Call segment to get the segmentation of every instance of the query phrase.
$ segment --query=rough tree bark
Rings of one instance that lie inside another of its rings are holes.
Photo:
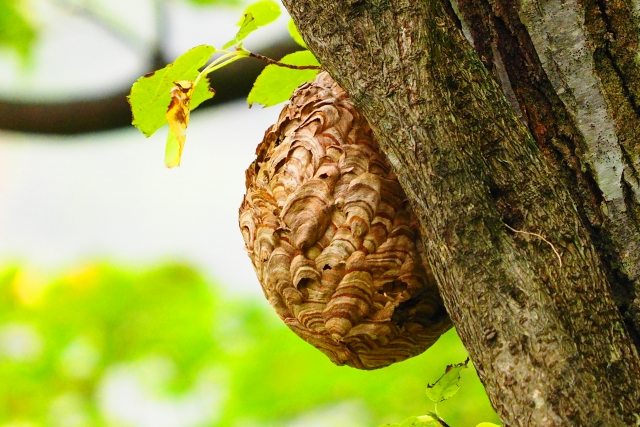
[[[638,56],[638,4],[628,0],[461,0],[453,5],[446,0],[283,0],[308,45],[367,118],[391,162],[421,223],[426,253],[448,311],[473,360],[495,409],[506,425],[566,426],[624,426],[640,424],[639,293],[640,246],[639,193],[640,96]],[[464,38],[461,26],[473,41],[473,46]]]

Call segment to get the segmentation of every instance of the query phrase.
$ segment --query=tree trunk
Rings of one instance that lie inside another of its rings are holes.
[[[492,403],[505,425],[570,426],[628,426],[640,421],[639,297],[640,245],[639,137],[638,6],[615,0],[559,0],[515,2],[507,0],[460,0],[456,6],[442,0],[348,0],[283,0],[308,45],[367,118],[391,162],[420,221],[428,260],[448,311],[478,371]],[[464,27],[474,46],[465,39],[459,27]]]

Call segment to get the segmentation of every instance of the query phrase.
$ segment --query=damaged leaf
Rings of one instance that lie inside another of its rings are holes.
[[[437,403],[448,399],[457,393],[459,389],[458,383],[460,379],[460,374],[461,370],[466,368],[469,361],[468,357],[465,361],[459,364],[449,365],[447,367],[444,374],[433,384],[427,385],[426,393],[428,398],[434,402]]]
[[[180,165],[180,160],[186,137],[186,130],[188,125],[190,114],[190,107],[194,87],[192,81],[186,80],[174,82],[174,87],[170,90],[171,101],[168,109],[165,115],[167,123],[169,124],[169,130],[165,152],[165,163],[166,167],[171,168]]]
[[[258,28],[255,17],[250,13],[244,15],[242,20],[240,24],[240,28],[234,38],[223,45],[223,49],[226,49],[234,45],[239,44],[244,40],[247,36]]]
[[[271,0],[262,0],[249,5],[245,10],[242,17],[237,24],[240,28],[235,37],[224,45],[222,49],[226,49],[234,45],[239,44],[250,34],[262,26],[269,24],[274,21],[280,16],[281,12],[279,5],[275,2]]]
[[[170,92],[174,86],[174,82],[187,80],[194,82],[199,74],[199,70],[217,50],[213,46],[201,45],[191,49],[179,57],[172,63],[161,69],[143,76],[135,82],[128,98],[133,115],[133,123],[145,136],[149,137],[158,129],[167,123],[166,113],[171,100]],[[214,93],[209,86],[208,78],[201,78],[198,84],[192,90],[190,105],[190,110],[194,109],[202,102],[213,97]]]

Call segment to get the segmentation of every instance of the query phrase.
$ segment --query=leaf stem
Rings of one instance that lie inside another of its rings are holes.
[[[249,57],[257,58],[266,62],[271,65],[276,65],[282,67],[293,69],[303,70],[308,69],[314,69],[321,70],[323,67],[312,65],[303,65],[301,66],[288,64],[277,61],[262,55],[250,52]]]
[[[248,57],[246,51],[239,51],[237,52],[228,52],[223,55],[215,60],[204,69],[200,73],[194,82],[194,88],[201,78],[206,75],[242,58]]]
[[[230,59],[229,59],[223,63],[219,63],[212,67],[208,67],[206,71],[207,74],[217,70],[237,60],[244,58],[246,56],[237,56]],[[204,70],[203,73],[204,75]]]

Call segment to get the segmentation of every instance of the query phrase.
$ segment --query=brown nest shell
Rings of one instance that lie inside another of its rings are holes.
[[[418,224],[404,193],[386,158],[381,152],[366,120],[356,109],[348,96],[326,72],[321,72],[315,80],[298,88],[281,113],[278,122],[270,128],[257,148],[257,158],[246,171],[247,192],[240,208],[239,220],[246,247],[266,297],[279,316],[295,333],[327,355],[334,363],[364,369],[380,368],[422,353],[451,327],[432,275],[422,260],[422,247]]]

